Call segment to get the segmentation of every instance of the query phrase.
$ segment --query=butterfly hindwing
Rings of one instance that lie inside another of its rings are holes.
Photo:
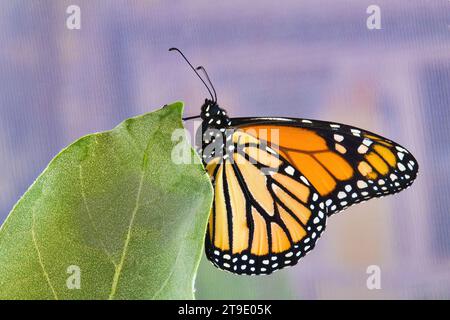
[[[296,264],[301,257],[314,248],[315,243],[324,229],[327,214],[325,208],[321,209],[319,205],[320,197],[305,177],[282,156],[250,135],[238,130],[232,134],[233,152],[229,152],[227,157],[219,156],[210,158],[206,167],[212,178],[215,194],[206,236],[206,256],[219,268],[240,274],[267,274],[284,267]]]

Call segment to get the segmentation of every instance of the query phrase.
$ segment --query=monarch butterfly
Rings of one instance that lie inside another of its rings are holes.
[[[230,118],[217,102],[217,94],[205,69],[200,66],[195,69],[179,49],[170,48],[179,52],[207,88],[212,99],[205,99],[200,115],[183,119],[201,118],[201,152],[203,163],[214,187],[214,198],[206,232],[205,245],[206,256],[216,267],[237,274],[256,275],[269,274],[282,268],[295,265],[305,254],[312,250],[325,228],[328,217],[357,203],[373,198],[396,193],[410,186],[418,174],[418,163],[410,152],[396,143],[377,134],[358,128],[338,123],[306,119],[265,117]],[[199,74],[198,70],[203,72],[211,88]]]

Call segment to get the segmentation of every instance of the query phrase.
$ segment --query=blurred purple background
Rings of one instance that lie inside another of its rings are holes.
[[[1,1],[0,9],[0,222],[47,164],[61,149],[82,135],[111,128],[126,118],[156,109],[165,104],[180,100],[186,102],[185,115],[196,115],[206,95],[205,89],[178,56],[166,50],[173,46],[181,48],[193,63],[206,66],[218,91],[220,104],[233,116],[262,116],[271,115],[331,120],[350,124],[382,134],[406,146],[418,159],[421,169],[418,179],[410,189],[395,196],[372,201],[353,207],[329,220],[327,229],[315,250],[296,266],[267,277],[238,277],[219,271],[203,260],[196,284],[198,298],[292,298],[296,299],[313,298],[450,298],[450,1],[364,1],[263,1],[245,2],[235,0],[219,2],[205,1],[31,1]],[[81,6],[82,30],[67,30],[65,9],[72,4]],[[373,3],[381,7],[381,30],[367,30],[367,7]],[[381,267],[381,290],[368,290],[366,269],[370,264]]]

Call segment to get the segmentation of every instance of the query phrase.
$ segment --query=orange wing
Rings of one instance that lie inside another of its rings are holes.
[[[219,145],[219,151],[209,151],[202,154],[215,189],[215,196],[207,231],[206,244],[206,256],[218,267],[237,274],[267,274],[284,267],[296,264],[301,257],[311,250],[324,230],[327,216],[344,209],[353,204],[367,199],[397,192],[409,186],[417,176],[418,166],[413,156],[404,148],[389,140],[360,129],[339,124],[308,120],[293,120],[249,119],[249,124],[241,120],[231,124],[238,129],[232,134],[223,133],[224,139],[208,143]]]
[[[312,190],[304,176],[294,169],[285,158],[256,139],[242,131],[236,131],[232,136],[234,151],[227,157],[212,157],[206,167],[214,183],[215,195],[207,231],[206,244],[206,255],[217,267],[239,274],[267,274],[284,267],[296,264],[298,260],[314,247],[316,241],[325,228],[326,213],[319,208],[319,195]]]
[[[324,200],[325,204],[330,204],[327,209],[329,215],[346,208],[350,205],[373,197],[377,197],[398,192],[411,185],[418,172],[418,164],[412,155],[404,148],[389,140],[361,129],[339,124],[308,120],[302,120],[302,126],[293,126],[288,123],[276,124],[256,124],[239,126],[239,129],[261,140],[265,140],[276,151],[287,159],[296,169],[302,173]]]

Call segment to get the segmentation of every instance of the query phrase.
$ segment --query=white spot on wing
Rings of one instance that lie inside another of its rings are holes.
[[[357,183],[358,188],[363,189],[368,187],[367,183],[366,182],[362,180],[358,180]]]
[[[301,176],[300,178],[307,186],[311,186],[310,185],[307,179],[303,176]]]
[[[294,176],[295,171],[293,167],[291,166],[289,166],[285,168],[285,172],[292,176],[293,174]]]
[[[337,196],[339,199],[342,199],[346,197],[346,193],[342,191],[340,191]]]
[[[372,140],[365,138],[362,143],[367,146],[369,146],[373,143]]]
[[[409,152],[405,149],[399,146],[396,146],[396,149],[401,152],[406,153],[407,153]]]
[[[358,153],[363,154],[367,153],[368,149],[368,147],[366,145],[362,144],[358,147],[358,150],[357,148]]]

